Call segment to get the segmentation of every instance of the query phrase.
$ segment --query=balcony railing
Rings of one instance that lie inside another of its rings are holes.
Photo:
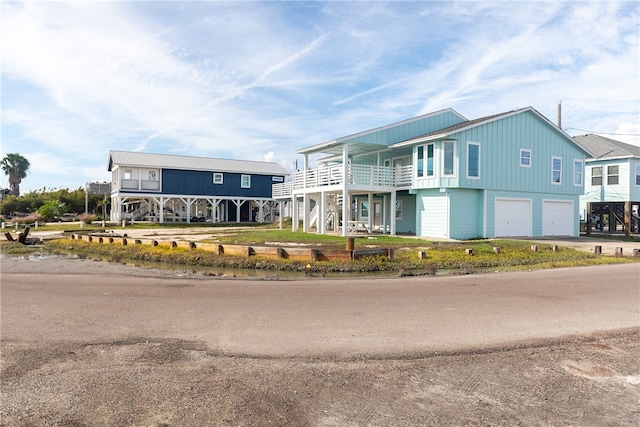
[[[412,183],[412,166],[392,167],[360,165],[348,165],[346,181],[348,185],[357,185],[375,187],[409,187]],[[277,198],[282,198],[291,196],[292,192],[298,190],[322,187],[334,185],[342,185],[345,181],[343,166],[327,166],[314,169],[293,173],[292,179],[288,182],[272,185],[272,197]]]

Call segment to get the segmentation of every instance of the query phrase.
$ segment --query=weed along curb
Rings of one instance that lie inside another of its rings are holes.
[[[347,240],[347,249],[327,249],[274,246],[256,246],[204,243],[188,241],[171,241],[161,242],[157,240],[145,239],[130,239],[125,236],[100,236],[88,234],[72,234],[68,237],[72,240],[79,240],[91,243],[104,244],[111,244],[125,246],[132,244],[136,245],[165,246],[172,248],[198,249],[208,251],[219,255],[242,256],[246,257],[257,256],[274,259],[284,259],[304,261],[345,261],[354,260],[369,256],[382,256],[394,260],[394,248],[367,249],[357,250]]]

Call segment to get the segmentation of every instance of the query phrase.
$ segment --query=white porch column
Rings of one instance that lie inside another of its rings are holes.
[[[263,210],[266,202],[262,200],[257,200],[256,202],[258,206],[259,209],[258,214],[258,221],[259,223],[263,223],[264,221],[264,214]]]
[[[367,227],[370,233],[373,231],[373,219],[374,215],[373,198],[373,193],[369,192],[368,195],[368,216]]]
[[[298,208],[298,203],[297,196],[293,196],[292,199],[291,213],[292,219],[292,231],[295,231],[294,232],[298,230],[299,215]]]
[[[395,211],[397,194],[395,190],[391,192],[390,209],[390,235],[396,235],[396,218]]]
[[[342,182],[343,190],[343,202],[342,229],[342,235],[346,237],[348,233],[348,223],[350,219],[350,207],[351,203],[348,191],[348,176],[349,172],[348,155],[348,145],[344,143],[343,147],[342,170],[343,177]]]
[[[303,196],[303,231],[305,232],[309,232],[310,228],[310,198],[306,191],[305,192]],[[306,187],[306,182],[305,184]],[[306,177],[305,180],[306,181]]]
[[[388,215],[388,197],[385,193],[383,196],[382,211],[382,218],[381,220],[383,229],[383,233],[386,234],[387,233]]]
[[[283,224],[284,206],[285,200],[280,200],[279,203],[279,228],[280,230],[283,228]]]
[[[326,192],[322,191],[320,194],[320,198],[319,202],[317,220],[317,230],[319,234],[326,234]]]

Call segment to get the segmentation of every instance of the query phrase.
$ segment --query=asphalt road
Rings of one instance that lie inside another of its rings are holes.
[[[2,341],[45,342],[101,342],[144,337],[201,341],[214,352],[262,357],[298,356],[372,357],[490,347],[516,342],[640,326],[640,264],[620,265],[449,277],[426,277],[348,280],[270,281],[143,277],[104,271],[100,274],[34,274],[14,273],[3,266],[1,279]]]

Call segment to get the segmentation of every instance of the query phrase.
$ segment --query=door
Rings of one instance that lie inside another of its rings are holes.
[[[574,214],[573,201],[547,200],[543,201],[542,210],[542,229],[544,236],[571,236],[575,235],[574,228]]]
[[[496,198],[495,203],[495,236],[499,237],[532,236],[532,201],[529,199],[504,199]]]

